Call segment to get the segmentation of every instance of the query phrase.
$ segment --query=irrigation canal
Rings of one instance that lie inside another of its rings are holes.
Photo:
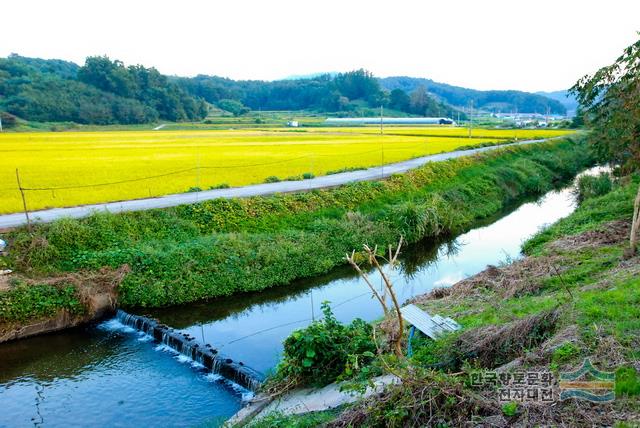
[[[350,269],[340,268],[327,275],[256,293],[150,311],[149,315],[161,321],[157,332],[136,317],[128,318],[126,313],[96,325],[0,345],[0,427],[45,426],[55,427],[94,426],[216,426],[236,412],[251,393],[251,379],[261,376],[273,369],[279,360],[283,341],[293,330],[302,328],[321,315],[320,306],[323,301],[330,301],[337,319],[347,322],[358,316],[371,322],[381,316],[380,308],[367,291],[366,285],[356,277]],[[426,242],[406,249],[401,267],[393,272],[392,278],[401,301],[439,286],[448,286],[487,267],[518,256],[522,242],[542,227],[570,214],[575,208],[570,188],[548,193],[537,200],[523,203],[459,236],[442,242]],[[173,345],[167,336],[174,336],[182,343],[197,343],[206,350],[198,354],[192,345]],[[227,356],[215,361],[205,359],[216,356],[229,355],[231,372],[221,368]],[[380,277],[372,273],[372,281],[380,281]],[[220,372],[236,382],[230,382]]]

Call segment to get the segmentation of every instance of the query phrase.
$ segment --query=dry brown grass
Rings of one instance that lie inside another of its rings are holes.
[[[481,367],[492,368],[502,365],[520,356],[528,349],[540,344],[551,336],[554,331],[561,311],[556,309],[539,313],[500,326],[492,325],[464,331],[451,347],[464,358],[475,360]]]
[[[592,248],[617,244],[627,240],[630,232],[630,222],[626,220],[618,220],[603,224],[598,229],[581,233],[576,235],[568,236],[554,241],[548,244],[547,248],[553,251],[574,251],[587,248]]]
[[[446,379],[428,372],[409,370],[402,375],[402,383],[391,385],[378,395],[362,401],[345,411],[335,420],[328,424],[329,427],[415,427],[436,426],[440,424],[444,426],[466,426],[472,418],[501,412],[496,400],[488,399],[482,395],[463,387],[461,380],[450,378]]]

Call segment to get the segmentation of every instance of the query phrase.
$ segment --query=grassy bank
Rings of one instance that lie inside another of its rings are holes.
[[[430,313],[453,317],[463,326],[463,330],[435,341],[420,336],[413,340],[414,355],[409,359],[401,362],[383,354],[377,359],[387,361],[386,368],[403,379],[403,385],[390,387],[380,395],[348,407],[338,415],[326,412],[313,416],[325,426],[486,426],[638,426],[640,418],[640,257],[625,258],[633,201],[640,177],[617,182],[607,194],[585,199],[574,213],[531,238],[523,247],[528,256],[509,264],[494,266],[449,288],[439,289],[415,299],[415,303]],[[559,400],[559,373],[577,370],[587,357],[597,369],[615,373],[615,401],[598,403],[575,399]],[[552,403],[531,399],[500,399],[500,385],[479,380],[497,372],[501,379],[515,379],[518,373],[551,373],[550,386],[554,389]],[[270,427],[304,425],[312,416],[288,417],[275,415],[270,418]]]
[[[583,142],[567,140],[524,147],[507,148],[491,153],[426,165],[414,171],[382,181],[357,183],[336,188],[312,192],[235,200],[217,200],[169,209],[113,215],[99,214],[80,220],[63,220],[47,225],[37,225],[32,234],[21,228],[8,236],[11,250],[4,263],[22,274],[32,277],[50,276],[66,272],[94,271],[103,266],[115,268],[127,264],[131,269],[119,286],[120,302],[126,306],[158,306],[175,304],[286,284],[295,279],[321,274],[342,263],[345,253],[367,242],[383,245],[394,243],[401,234],[410,242],[462,230],[477,220],[496,213],[506,205],[525,196],[539,194],[568,179],[593,162]]]

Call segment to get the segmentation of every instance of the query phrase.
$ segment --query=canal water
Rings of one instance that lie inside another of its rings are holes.
[[[96,325],[0,345],[0,427],[44,426],[53,427],[101,426],[216,426],[238,410],[249,393],[207,372],[195,363],[154,342],[147,336],[112,319]],[[370,321],[381,317],[380,305],[371,297],[366,285],[348,268],[339,268],[326,275],[265,291],[147,312],[164,323],[191,335],[238,361],[266,374],[277,365],[282,351],[282,342],[292,331],[304,327],[321,315],[320,306],[323,301],[329,301],[338,320],[348,322],[357,317]],[[390,274],[400,301],[427,292],[435,287],[448,286],[493,264],[519,257],[521,243],[541,228],[571,213],[575,207],[570,188],[550,192],[537,200],[520,204],[461,235],[441,242],[426,242],[404,249],[401,266]],[[370,276],[374,284],[380,284],[381,278],[372,272]]]

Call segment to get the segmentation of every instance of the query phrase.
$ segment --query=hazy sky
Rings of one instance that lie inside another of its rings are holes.
[[[6,0],[0,9],[0,57],[13,52],[28,56],[66,59],[82,64],[86,56],[104,54],[131,64],[154,66],[164,73],[182,75],[209,74],[241,79],[273,79],[322,71],[345,71],[363,67],[378,76],[409,75],[480,89],[553,90],[567,88],[579,77],[613,61],[625,47],[637,39],[640,28],[640,0],[564,0],[520,1],[516,0],[396,1],[277,1],[222,0],[198,1],[88,0],[80,1],[58,0]]]

